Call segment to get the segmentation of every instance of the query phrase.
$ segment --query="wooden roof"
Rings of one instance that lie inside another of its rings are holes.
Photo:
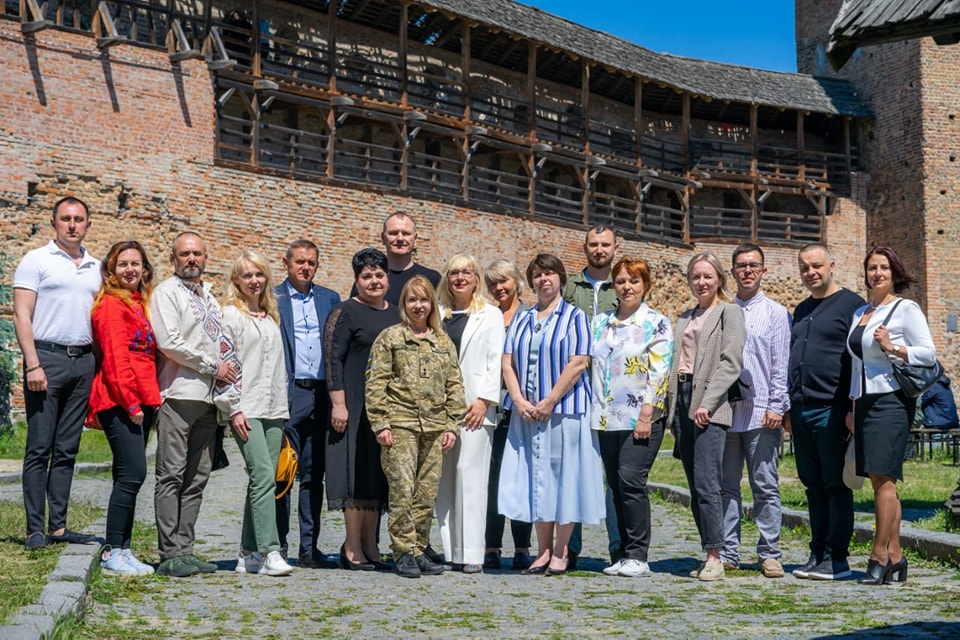
[[[828,59],[838,71],[859,47],[931,36],[939,44],[952,44],[960,42],[960,0],[845,0],[830,31],[830,41],[827,51]]]
[[[617,77],[638,77],[651,83],[644,91],[663,92],[685,91],[710,102],[752,104],[777,110],[798,110],[827,117],[832,116],[873,117],[848,81],[766,70],[658,53],[606,33],[590,29],[539,9],[508,0],[410,0],[411,12],[408,37],[429,45],[455,52],[460,51],[459,26],[461,18],[475,28],[472,43],[474,57],[519,71],[526,71],[527,59],[525,40],[541,46],[541,53],[551,55],[538,66],[538,75],[550,80],[580,86],[580,65],[568,63],[583,57],[602,68],[591,87],[598,92],[631,104],[634,91]],[[397,33],[401,4],[396,0],[340,0],[338,17],[390,33]],[[325,12],[329,7],[329,0],[290,0],[295,3]]]

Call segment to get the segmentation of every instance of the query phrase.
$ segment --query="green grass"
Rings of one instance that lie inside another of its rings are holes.
[[[934,516],[910,524],[927,530],[952,531],[952,525],[943,504],[956,487],[960,468],[952,466],[952,458],[946,450],[934,449],[934,456],[923,461],[911,459],[904,462],[904,481],[897,486],[903,508],[933,511]],[[807,505],[804,487],[797,476],[795,456],[787,453],[780,461],[779,468],[781,500],[784,508],[805,510]],[[649,481],[687,488],[687,481],[680,461],[668,455],[660,455],[654,464],[649,477]],[[873,512],[873,494],[868,480],[862,489],[854,492],[855,510],[863,512]],[[745,474],[741,485],[744,502],[753,502],[752,494]],[[669,433],[665,436],[661,451],[673,451],[673,438]]]
[[[27,552],[23,547],[26,525],[23,505],[20,501],[0,500],[0,556],[3,560],[0,564],[0,625],[5,624],[16,610],[35,601],[45,585],[48,575],[56,565],[64,545],[52,545],[40,550]],[[69,507],[70,527],[81,531],[102,516],[103,510],[92,505],[72,500]]]
[[[83,430],[80,447],[76,461],[80,463],[96,463],[112,461],[113,456],[106,438],[103,432],[99,430]],[[0,459],[9,459],[22,460],[24,455],[26,439],[26,422],[19,422],[14,427],[12,431],[0,438]]]

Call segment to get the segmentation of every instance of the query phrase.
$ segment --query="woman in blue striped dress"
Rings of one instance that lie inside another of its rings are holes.
[[[586,314],[560,297],[567,276],[562,262],[551,254],[538,254],[526,269],[527,280],[537,296],[537,305],[514,318],[507,335],[503,360],[504,380],[508,393],[503,407],[512,413],[499,484],[499,511],[510,519],[535,523],[539,548],[537,557],[525,574],[557,575],[566,572],[567,544],[575,523],[597,524],[604,515],[604,498],[598,440],[589,423],[590,389],[586,367],[591,351],[591,337]]]

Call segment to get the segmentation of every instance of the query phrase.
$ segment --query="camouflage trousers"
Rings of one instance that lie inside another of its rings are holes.
[[[389,487],[389,513],[388,526],[394,558],[399,558],[401,554],[409,552],[416,556],[422,554],[428,542],[442,468],[442,432],[425,432],[418,430],[393,427],[393,446],[381,448],[381,462]]]

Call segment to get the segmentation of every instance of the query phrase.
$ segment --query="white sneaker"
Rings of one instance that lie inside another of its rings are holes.
[[[618,575],[620,569],[626,561],[624,559],[620,559],[606,568],[602,569],[605,575],[614,576]]]
[[[648,575],[652,572],[647,562],[634,559],[627,559],[623,561],[617,575],[624,577],[638,577]]]
[[[279,551],[270,551],[267,555],[260,569],[259,573],[270,576],[285,576],[293,573],[293,567],[288,564],[283,558]]]
[[[241,550],[238,555],[238,559],[235,572],[240,573],[246,573],[255,574],[260,573],[264,561],[262,555],[257,552],[250,552]]]
[[[154,566],[142,562],[135,557],[130,549],[122,549],[120,553],[125,557],[127,564],[133,567],[138,571],[138,575],[149,575],[155,572]]]

